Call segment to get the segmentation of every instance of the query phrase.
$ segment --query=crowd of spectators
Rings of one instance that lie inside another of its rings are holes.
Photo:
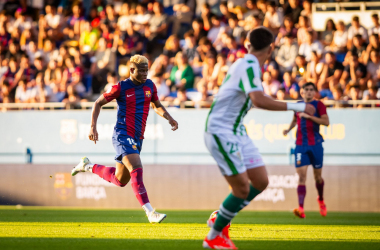
[[[165,8],[161,3],[148,0],[138,1],[111,1],[93,0],[87,7],[80,1],[47,1],[43,9],[28,6],[27,1],[9,0],[4,3],[0,15],[0,102],[9,103],[59,102],[76,103],[83,101],[92,101],[118,81],[129,77],[129,57],[140,53],[150,59],[149,78],[155,82],[160,100],[170,101],[175,104],[185,101],[211,101],[221,85],[230,65],[246,54],[247,32],[262,25],[270,29],[275,36],[273,56],[265,64],[262,70],[263,87],[266,94],[280,100],[300,100],[300,89],[305,82],[314,82],[318,89],[318,98],[336,100],[380,100],[380,26],[378,13],[372,15],[373,27],[368,30],[362,26],[358,17],[354,16],[350,24],[340,21],[336,23],[331,19],[327,21],[325,31],[316,33],[311,24],[312,10],[310,1],[289,0],[279,5],[277,1],[256,0],[220,2],[215,9],[206,3],[202,4],[200,14],[195,13],[197,0],[179,0],[177,4]]]

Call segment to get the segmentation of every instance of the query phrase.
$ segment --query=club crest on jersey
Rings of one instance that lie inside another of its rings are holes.
[[[151,91],[149,90],[147,91],[145,91],[145,93],[146,97],[150,98],[151,96]]]
[[[135,150],[137,150],[137,146],[136,145],[132,145],[132,148]]]

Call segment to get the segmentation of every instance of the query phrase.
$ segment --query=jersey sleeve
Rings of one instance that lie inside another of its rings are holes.
[[[247,96],[250,92],[257,91],[263,91],[262,83],[260,77],[260,71],[259,67],[250,66],[244,71],[246,72],[241,72],[240,80],[239,85],[240,89],[242,89],[245,93]]]
[[[112,101],[113,100],[118,98],[120,94],[121,88],[120,82],[118,82],[118,83],[114,85],[107,90],[107,92],[103,93],[103,95],[108,102]]]
[[[151,100],[151,102],[154,102],[158,100],[160,98],[158,98],[156,85],[153,83],[153,94]]]
[[[317,105],[317,110],[320,116],[327,114],[326,106],[325,106],[320,100]]]

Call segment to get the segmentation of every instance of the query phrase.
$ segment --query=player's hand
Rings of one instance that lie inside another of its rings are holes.
[[[177,121],[175,121],[172,117],[170,120],[169,118],[169,123],[172,127],[173,132],[174,131],[178,129],[178,125]]]
[[[299,113],[299,117],[302,118],[309,119],[311,116],[307,114],[302,112],[303,113]]]
[[[304,113],[311,115],[315,115],[314,114],[316,110],[314,106],[310,104],[306,104],[306,107]]]
[[[288,131],[290,130],[286,129],[284,130],[283,131],[283,135],[285,136],[290,132]]]
[[[89,140],[96,142],[95,143],[95,145],[97,140],[98,142],[98,133],[96,129],[96,127],[91,127],[89,135]]]

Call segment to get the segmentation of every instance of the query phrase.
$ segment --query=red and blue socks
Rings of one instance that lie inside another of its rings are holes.
[[[102,165],[94,164],[94,166],[92,168],[92,172],[96,174],[103,179],[107,181],[116,185],[117,186],[122,187],[126,186],[126,184],[122,184],[116,177],[115,174],[116,168],[114,167],[107,167]]]
[[[137,199],[147,215],[152,212],[154,211],[149,201],[146,189],[145,188],[143,181],[143,170],[142,168],[138,168],[133,170],[130,174],[131,178],[131,185],[134,193]]]
[[[304,200],[306,195],[306,186],[304,185],[298,185],[297,190],[299,203],[299,207],[303,208],[304,204]]]

